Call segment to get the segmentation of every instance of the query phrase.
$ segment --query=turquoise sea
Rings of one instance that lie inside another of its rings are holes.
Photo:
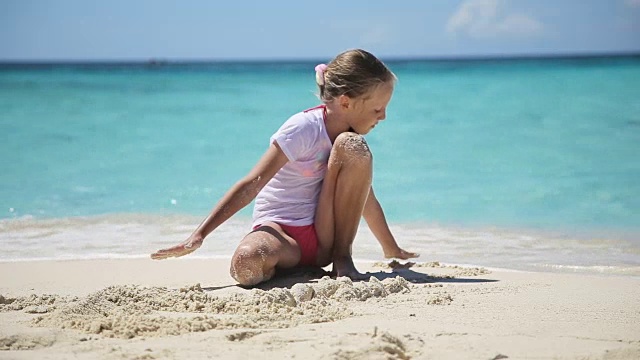
[[[386,119],[367,138],[374,155],[374,187],[400,245],[422,253],[421,260],[528,270],[577,271],[640,276],[640,56],[608,57],[450,60],[387,60],[399,79]],[[270,136],[291,114],[317,104],[313,67],[319,62],[221,62],[213,63],[147,63],[0,64],[0,200],[0,261],[55,259],[144,257],[158,248],[181,241],[194,229],[224,192],[251,168],[266,148]],[[240,238],[249,228],[250,206],[209,238],[193,257],[229,257]],[[354,246],[354,257],[365,260],[381,260],[381,252],[364,224]]]

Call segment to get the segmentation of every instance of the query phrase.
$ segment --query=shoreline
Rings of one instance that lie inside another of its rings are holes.
[[[512,271],[420,262],[410,267],[403,261],[393,270],[389,262],[357,263],[358,270],[371,272],[375,278],[362,282],[348,282],[326,278],[305,271],[279,277],[255,289],[241,288],[230,278],[225,260],[182,259],[158,261],[147,259],[121,259],[0,263],[0,350],[0,356],[17,359],[40,358],[119,359],[245,358],[250,355],[273,359],[286,357],[309,358],[398,359],[409,358],[496,359],[500,355],[511,358],[576,359],[635,359],[640,355],[640,277]],[[314,287],[315,294],[312,300],[301,300],[293,290]],[[96,318],[83,319],[89,309],[98,309],[103,314]],[[170,308],[156,308],[173,300],[171,296],[183,298]],[[333,287],[335,295],[321,296],[320,292]],[[107,299],[120,299],[105,308]],[[220,313],[221,306],[234,311]],[[76,310],[63,312],[71,304]]]
[[[545,232],[537,233],[492,227],[464,228],[448,227],[439,224],[397,223],[390,226],[401,247],[421,254],[420,261],[439,261],[444,263],[539,272],[640,276],[640,243],[636,240],[621,240],[614,237],[599,237],[595,235],[584,239],[574,238],[566,234]],[[5,244],[4,252],[0,257],[0,262],[65,261],[80,259],[94,260],[107,259],[144,259],[155,250],[172,245],[187,235],[197,224],[199,217],[178,215],[160,216],[144,214],[113,214],[101,216],[70,218],[42,219],[0,220],[0,242]],[[238,242],[246,233],[246,229],[250,227],[250,219],[236,216],[221,226],[191,259],[229,259]],[[353,249],[355,260],[364,262],[384,260],[374,236],[365,225],[361,225]]]

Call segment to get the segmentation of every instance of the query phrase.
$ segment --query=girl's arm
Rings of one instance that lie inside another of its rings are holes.
[[[363,211],[363,216],[372,232],[382,247],[386,258],[397,258],[405,260],[411,258],[418,257],[419,254],[406,251],[400,248],[390,230],[388,225],[382,208],[375,195],[372,186]]]
[[[286,155],[274,141],[251,171],[228,190],[227,192],[213,209],[209,215],[197,228],[188,239],[172,247],[160,250],[150,255],[152,259],[165,259],[171,257],[178,257],[186,255],[194,251],[201,246],[205,238],[214,230],[233,215],[250,203],[273,176],[288,162]]]

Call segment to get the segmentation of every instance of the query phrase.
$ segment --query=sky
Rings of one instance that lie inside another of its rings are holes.
[[[364,48],[384,58],[435,58],[640,52],[640,0],[330,0],[320,1],[288,0],[237,0],[229,1],[205,0],[0,0],[0,61],[129,60],[246,60],[313,59],[329,57],[350,48]]]

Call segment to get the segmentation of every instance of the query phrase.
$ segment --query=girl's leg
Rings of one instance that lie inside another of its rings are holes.
[[[319,243],[317,261],[319,266],[326,266],[333,261],[333,270],[337,276],[347,276],[353,278],[362,278],[362,274],[358,272],[353,263],[351,249],[362,215],[365,203],[369,193],[372,179],[372,155],[364,138],[359,134],[349,132],[340,134],[336,139],[329,158],[328,167],[323,183],[315,218],[315,225]]]
[[[232,258],[231,262],[230,271],[231,276],[240,284],[246,286],[251,286],[270,279],[275,273],[276,267],[287,268],[296,266],[300,260],[300,248],[294,239],[284,233],[282,229],[277,223],[267,222],[250,233],[241,241]]]

